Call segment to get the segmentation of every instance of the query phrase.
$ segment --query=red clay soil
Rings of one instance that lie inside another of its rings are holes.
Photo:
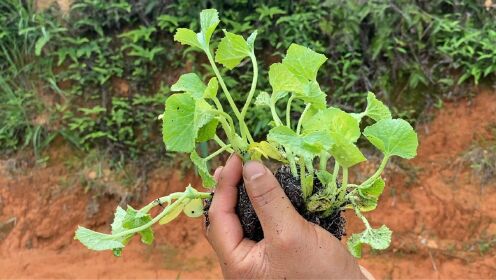
[[[479,92],[474,99],[445,104],[430,124],[417,128],[421,136],[419,153],[415,161],[399,162],[388,170],[387,188],[376,211],[367,215],[373,225],[386,224],[394,231],[392,246],[384,252],[366,251],[360,263],[370,270],[377,279],[402,278],[496,278],[496,259],[494,247],[496,242],[496,182],[483,185],[461,158],[477,140],[494,137],[488,129],[496,124],[496,93]],[[84,193],[82,186],[64,187],[68,173],[63,163],[52,157],[52,164],[44,168],[25,169],[24,174],[11,175],[8,161],[0,162],[0,224],[15,217],[15,223],[0,226],[0,278],[219,278],[221,274],[215,255],[201,234],[201,220],[183,217],[166,226],[156,226],[156,242],[151,246],[144,246],[136,239],[124,250],[122,258],[114,258],[110,252],[91,252],[72,239],[75,228],[79,224],[98,230],[107,231],[119,198],[110,194],[99,196],[97,214],[90,208],[94,206],[94,193]],[[161,195],[183,189],[186,182],[199,183],[198,179],[191,176],[181,177],[179,172],[156,170],[149,180],[149,188],[142,204]],[[348,232],[360,232],[363,226],[353,215],[348,215]]]

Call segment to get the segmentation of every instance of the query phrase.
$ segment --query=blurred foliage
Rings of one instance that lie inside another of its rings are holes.
[[[362,107],[363,94],[370,90],[376,92],[399,115],[414,121],[426,106],[436,103],[444,93],[452,93],[464,85],[494,80],[496,69],[496,13],[494,7],[484,7],[481,1],[471,0],[393,1],[293,0],[201,0],[197,1],[179,0],[75,0],[67,14],[61,14],[56,6],[36,12],[33,2],[20,0],[5,0],[0,3],[0,136],[1,154],[12,152],[32,143],[36,151],[47,145],[56,135],[60,135],[81,149],[101,148],[119,160],[149,156],[159,158],[164,153],[157,116],[162,112],[169,85],[184,71],[197,71],[207,77],[211,74],[203,58],[173,42],[172,38],[177,26],[188,26],[197,30],[199,11],[213,7],[221,12],[222,28],[245,35],[257,28],[259,34],[256,45],[260,65],[259,90],[268,89],[267,71],[270,64],[278,60],[292,42],[305,45],[329,57],[318,78],[328,95],[331,103],[346,110],[354,110]],[[229,72],[226,82],[232,89],[235,101],[243,101],[251,83],[249,64]],[[261,137],[266,131],[270,113],[254,107],[246,118],[256,137]]]

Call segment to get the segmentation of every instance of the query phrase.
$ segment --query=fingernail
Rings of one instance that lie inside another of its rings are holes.
[[[223,166],[221,166],[217,168],[214,173],[214,177],[216,181],[218,181],[222,172],[223,168]]]
[[[226,161],[226,166],[228,162],[234,157],[235,153],[231,153]]]
[[[266,173],[266,169],[264,165],[257,161],[250,161],[244,165],[243,172],[243,176],[246,182],[247,181],[252,181],[262,176]]]

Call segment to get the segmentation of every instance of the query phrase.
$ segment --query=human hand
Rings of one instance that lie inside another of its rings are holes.
[[[250,161],[243,168],[241,159],[234,154],[226,163],[225,167],[218,168],[215,173],[217,185],[211,206],[209,210],[209,225],[205,230],[206,237],[216,252],[225,278],[296,278],[365,279],[358,264],[339,241],[328,232],[316,225],[305,220],[295,209],[272,173],[265,166],[258,162]],[[235,211],[238,193],[237,184],[243,178],[251,202],[261,223],[264,233],[264,239],[257,243],[243,237],[243,231],[238,217]]]

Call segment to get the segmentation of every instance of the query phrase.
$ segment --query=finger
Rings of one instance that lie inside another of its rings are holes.
[[[218,166],[214,173],[214,178],[217,183],[219,179],[219,178],[223,168],[224,168],[223,166],[219,166],[219,168]]]
[[[217,167],[214,173],[214,178],[217,183],[218,181],[223,168],[223,166],[218,166],[220,167]],[[204,236],[207,237],[207,220],[208,212],[207,215],[204,215],[204,221],[202,225],[202,231]]]
[[[236,155],[232,155],[228,160],[219,175],[218,182],[209,212],[209,218],[210,224],[207,230],[207,238],[219,257],[224,260],[233,252],[243,239],[243,234],[240,222],[235,210],[238,194],[237,185],[241,179],[242,167],[242,160]]]
[[[303,218],[298,214],[271,171],[266,168],[263,164],[255,161],[251,161],[244,165],[243,175],[248,195],[262,226],[264,234],[264,238],[268,239],[279,238],[285,234],[289,234]]]

